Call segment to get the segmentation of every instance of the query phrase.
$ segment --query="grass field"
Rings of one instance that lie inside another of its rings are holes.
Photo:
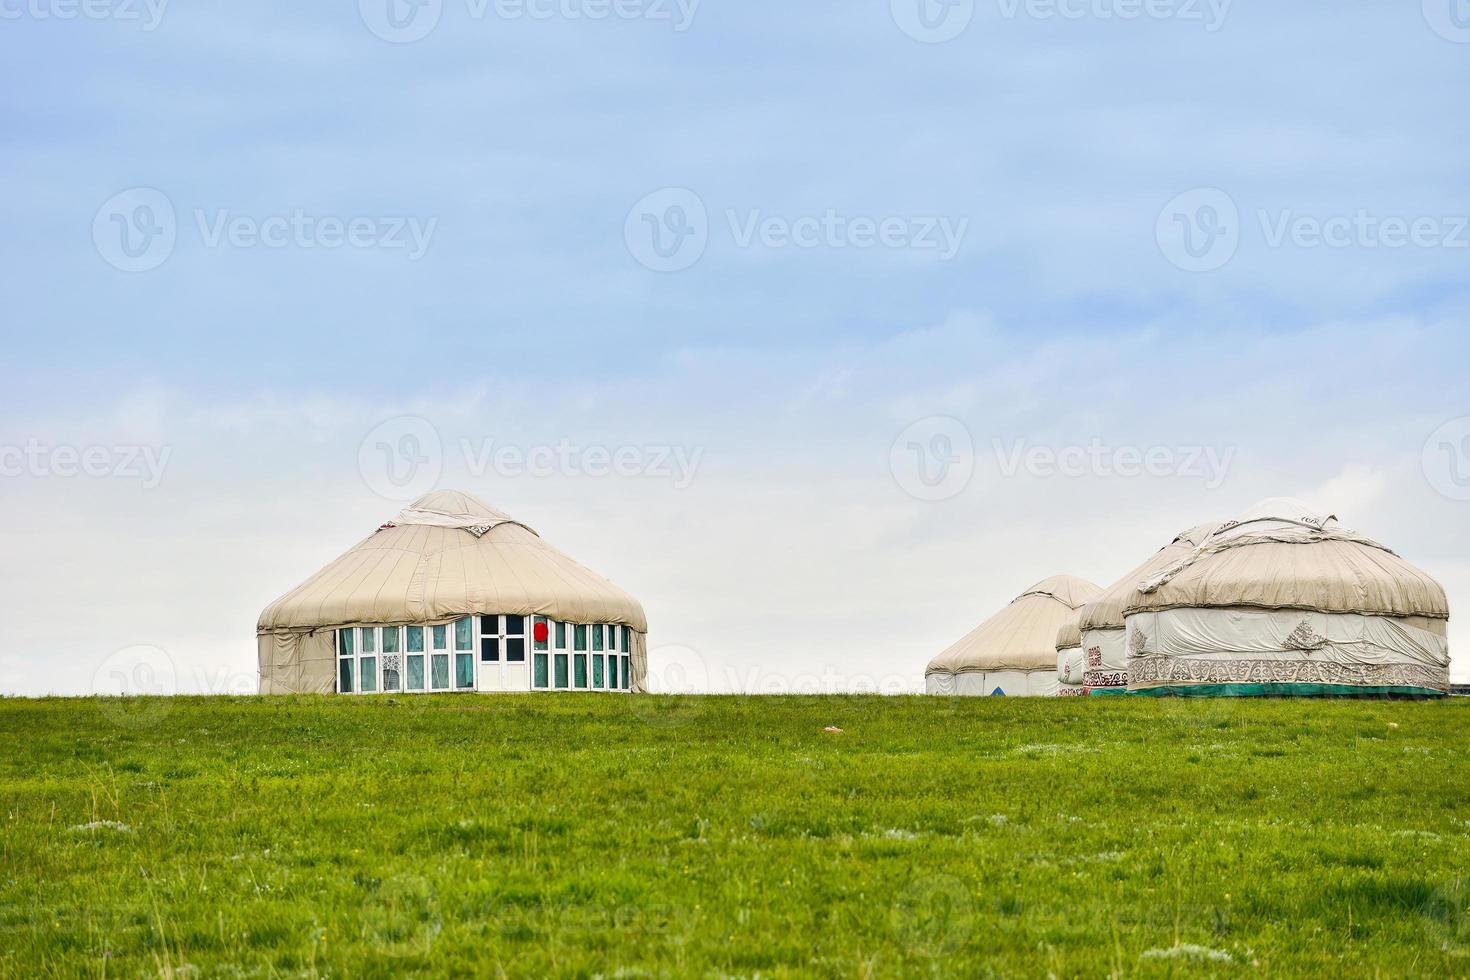
[[[217,977],[442,975],[571,976],[1100,976],[1241,975],[1464,976],[1470,973],[1470,701],[1425,703],[828,697],[718,698],[522,695],[377,698],[188,698],[149,700],[0,700],[0,976],[159,975]]]

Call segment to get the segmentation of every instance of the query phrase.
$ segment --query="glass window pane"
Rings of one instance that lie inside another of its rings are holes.
[[[506,648],[506,660],[509,662],[525,662],[525,641],[523,637],[512,637],[505,640]]]
[[[548,687],[548,673],[549,667],[548,662],[549,658],[547,654],[539,653],[534,655],[533,676],[533,688],[544,689]]]
[[[434,650],[441,650],[447,648],[447,626],[443,625],[437,625],[432,627],[432,634],[431,641]]]
[[[587,625],[575,625],[574,636],[575,649],[579,651],[585,651],[587,648]]]
[[[593,625],[590,629],[592,640],[592,651],[602,651],[604,647],[604,634],[602,625]]]
[[[533,649],[540,651],[547,650],[549,645],[549,633],[548,620],[544,617],[534,617],[532,632]]]
[[[601,655],[594,655],[592,659],[592,687],[595,689],[604,689],[604,657]]]
[[[350,659],[344,659],[339,662],[339,684],[338,689],[339,693],[352,693],[353,689],[353,673],[354,661]]]
[[[393,628],[383,628],[381,632],[382,648],[382,653],[395,653],[400,651],[400,630],[394,626]]]
[[[608,658],[608,677],[607,688],[615,690],[619,687],[618,678],[618,657],[612,656]]]
[[[630,644],[631,628],[625,625],[620,627],[621,637],[621,652],[626,653],[630,653]]]
[[[362,653],[368,654],[376,652],[376,630],[373,628],[363,628],[360,630],[361,650]]]
[[[500,618],[498,615],[481,616],[481,636],[492,636],[500,634],[499,624]]]
[[[421,653],[424,649],[424,634],[423,627],[419,626],[410,626],[406,628],[406,644],[407,652],[412,653],[416,652]]]
[[[554,673],[555,687],[559,689],[566,689],[568,686],[568,656],[565,654],[557,654],[554,658]]]
[[[360,661],[360,691],[367,693],[376,692],[377,688],[377,661],[375,657],[363,657]]]
[[[525,630],[524,617],[517,615],[506,615],[504,618],[504,631],[505,635],[523,635]]]
[[[339,655],[344,656],[352,656],[354,652],[354,630],[350,629],[338,630],[339,646]]]
[[[587,654],[574,655],[573,661],[574,669],[574,686],[579,689],[586,689],[588,681]]]
[[[397,692],[400,688],[400,672],[398,668],[385,664],[383,671],[383,690],[386,692]]]
[[[450,687],[449,672],[449,656],[445,654],[436,654],[431,657],[431,685],[434,690],[446,690]]]
[[[555,625],[555,644],[558,649],[565,649],[567,645],[567,624],[563,622],[557,622]]]
[[[455,649],[465,651],[473,649],[472,638],[472,620],[469,616],[455,622]]]
[[[462,653],[456,655],[456,687],[461,689],[472,688],[474,684],[474,664],[472,654]]]
[[[407,659],[407,674],[406,689],[411,690],[422,691],[425,687],[424,657],[420,655],[410,655]]]
[[[630,661],[630,657],[622,656],[621,687],[625,690],[631,690]]]
[[[493,637],[481,637],[480,658],[482,662],[495,662],[500,660],[500,639]]]

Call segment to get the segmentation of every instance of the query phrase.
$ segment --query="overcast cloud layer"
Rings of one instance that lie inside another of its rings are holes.
[[[393,516],[411,492],[437,485],[471,490],[638,596],[648,609],[654,674],[667,684],[713,690],[920,689],[926,660],[1038,579],[1064,571],[1107,585],[1186,526],[1236,513],[1263,496],[1300,495],[1437,575],[1450,591],[1455,678],[1470,677],[1470,385],[1468,26],[1451,5],[1044,2],[908,3],[551,2],[209,6],[0,2],[0,257],[9,381],[0,395],[0,575],[10,641],[0,647],[0,692],[92,692],[117,650],[141,644],[165,651],[179,690],[254,690],[254,620],[262,607]]]

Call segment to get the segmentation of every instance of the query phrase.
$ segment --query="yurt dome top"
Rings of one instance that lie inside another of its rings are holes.
[[[637,600],[605,578],[579,564],[543,540],[534,529],[463,491],[439,490],[421,497],[363,540],[265,609],[257,623],[260,634],[280,630],[330,628],[354,625],[445,623],[466,615],[490,613],[545,616],[558,621],[628,625],[640,633],[648,630],[644,612]]]
[[[1221,526],[1219,522],[1210,522],[1185,530],[1176,535],[1170,543],[1156,552],[1144,562],[1116,581],[1082,609],[1079,615],[1079,630],[1124,629],[1124,610],[1133,598],[1141,581],[1193,551],[1213,532]]]
[[[1198,547],[1142,577],[1127,604],[1126,613],[1182,608],[1249,607],[1268,609],[1304,609],[1327,613],[1447,619],[1449,614],[1446,592],[1434,578],[1404,560],[1384,545],[1340,525],[1334,515],[1317,511],[1292,498],[1271,498],[1251,508],[1235,520],[1225,522]]]
[[[927,666],[926,673],[962,673],[967,671],[1056,669],[1056,639],[1063,622],[1076,619],[1076,610],[1101,592],[1095,584],[1074,576],[1059,575],[1042,580],[1025,591],[1004,608],[934,658]]]

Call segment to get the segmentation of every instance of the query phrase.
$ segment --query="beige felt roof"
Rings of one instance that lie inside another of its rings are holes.
[[[627,592],[558,551],[528,527],[463,491],[435,491],[415,502],[394,519],[266,608],[258,621],[258,632],[355,625],[446,622],[464,615],[482,613],[541,615],[567,622],[625,624],[642,633],[648,630],[642,606]]]
[[[1013,669],[1032,670],[1056,667],[1056,640],[1059,630],[1065,622],[1076,618],[1076,610],[1101,592],[1096,585],[1074,576],[1060,575],[1043,580],[1024,592],[1007,606],[934,658],[927,666],[926,673],[960,673],[968,671]]]
[[[1078,618],[1080,630],[1109,629],[1124,629],[1124,608],[1135,596],[1140,582],[1187,554],[1204,541],[1208,535],[1220,526],[1219,521],[1200,525],[1181,532],[1167,545],[1115,582],[1081,610]]]
[[[1058,630],[1055,647],[1058,651],[1066,649],[1077,648],[1081,646],[1081,632],[1078,617],[1074,615],[1066,620]]]
[[[1449,614],[1446,592],[1435,579],[1374,541],[1340,527],[1331,515],[1314,515],[1299,502],[1284,499],[1262,502],[1244,518],[1228,523],[1185,558],[1161,569],[1127,600],[1126,612],[1208,607],[1297,608],[1323,612],[1447,619]]]

